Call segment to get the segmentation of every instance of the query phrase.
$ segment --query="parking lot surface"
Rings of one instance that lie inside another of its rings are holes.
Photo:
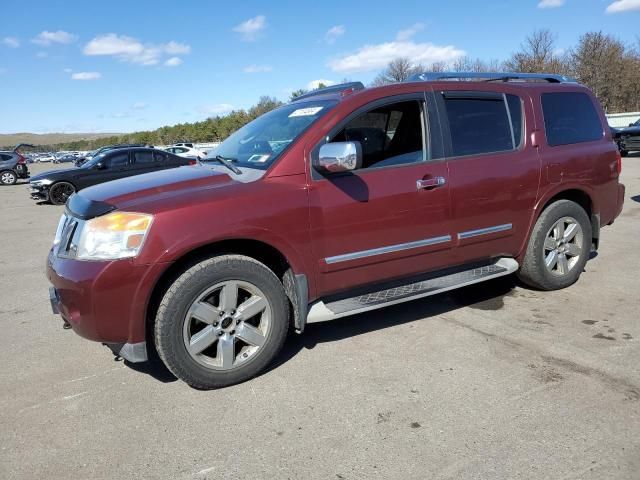
[[[304,335],[291,336],[275,367],[252,381],[217,391],[197,391],[177,380],[159,364],[129,365],[117,360],[106,347],[85,340],[63,327],[60,318],[51,314],[43,266],[62,207],[39,205],[29,199],[25,184],[0,188],[0,330],[0,479],[104,479],[108,478],[225,479],[366,479],[370,478],[533,479],[640,479],[640,289],[637,282],[640,263],[640,155],[624,159],[622,180],[627,188],[624,211],[613,226],[602,229],[601,247],[576,285],[557,292],[536,292],[518,285],[514,278],[501,279],[430,298],[327,323],[309,325]],[[53,166],[31,165],[32,174]]]

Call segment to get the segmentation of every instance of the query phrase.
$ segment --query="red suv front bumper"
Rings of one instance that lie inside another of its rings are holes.
[[[124,358],[131,361],[146,361],[145,315],[152,288],[168,264],[136,265],[130,260],[104,261],[82,261],[54,256],[53,250],[49,253],[47,265],[47,276],[53,285],[50,295],[54,313],[59,313],[77,334],[88,339],[108,344],[117,347],[116,351]]]

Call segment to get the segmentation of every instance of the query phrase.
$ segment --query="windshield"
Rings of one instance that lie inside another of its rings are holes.
[[[103,151],[105,152],[100,153],[89,160],[83,163],[80,167],[81,168],[90,168],[92,167],[104,159],[105,155],[109,152],[107,151]]]
[[[312,101],[286,105],[266,113],[243,127],[230,136],[208,155],[203,161],[209,162],[214,161],[215,156],[220,156],[230,161],[236,166],[246,167],[266,170],[284,150],[291,143],[305,131],[309,126],[335,106],[337,102],[332,100],[323,100],[321,101]]]

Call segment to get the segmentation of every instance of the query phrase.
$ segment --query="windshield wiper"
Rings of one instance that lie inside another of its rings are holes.
[[[215,159],[223,165],[234,173],[239,175],[243,172],[237,167],[230,162],[236,161],[238,160],[230,157],[224,157],[220,155],[215,155]]]

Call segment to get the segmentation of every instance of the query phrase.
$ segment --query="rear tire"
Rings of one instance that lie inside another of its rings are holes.
[[[8,170],[0,172],[0,182],[4,185],[14,185],[17,181],[18,177],[16,173],[10,170]]]
[[[569,200],[558,200],[550,205],[542,212],[535,225],[530,236],[524,260],[518,273],[519,279],[529,286],[542,290],[558,290],[569,286],[577,281],[585,266],[591,249],[592,235],[591,223],[587,214],[581,206]]]
[[[74,186],[71,183],[62,181],[52,184],[49,190],[49,201],[54,205],[65,205],[68,198],[76,191]]]
[[[257,375],[272,362],[281,349],[287,336],[290,322],[288,301],[282,284],[276,275],[263,264],[249,257],[237,255],[225,255],[205,260],[188,269],[172,284],[163,297],[156,316],[154,331],[155,346],[162,361],[173,374],[193,387],[200,389],[220,388],[243,382]]]
[[[620,150],[621,157],[627,157],[628,155],[628,151],[626,150]]]

